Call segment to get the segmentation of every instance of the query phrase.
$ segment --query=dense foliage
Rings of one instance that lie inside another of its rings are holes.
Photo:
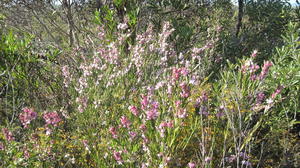
[[[294,7],[285,1],[245,1],[242,14],[238,12],[238,7],[229,0],[201,1],[183,0],[161,0],[157,1],[115,0],[110,2],[72,1],[63,0],[61,4],[56,1],[13,1],[7,0],[0,3],[1,10],[0,17],[0,130],[0,167],[181,167],[300,167],[300,80],[299,7]],[[26,21],[22,22],[16,15],[15,11],[21,11]],[[236,23],[238,16],[242,16],[242,23]]]

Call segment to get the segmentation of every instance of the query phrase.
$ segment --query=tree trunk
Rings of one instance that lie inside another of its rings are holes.
[[[66,13],[69,29],[69,44],[71,48],[74,44],[74,25],[71,8],[71,4],[70,0],[63,0],[63,5],[66,11]]]
[[[238,0],[238,18],[236,28],[236,37],[238,37],[240,30],[242,26],[242,22],[243,14],[244,3],[243,0]]]

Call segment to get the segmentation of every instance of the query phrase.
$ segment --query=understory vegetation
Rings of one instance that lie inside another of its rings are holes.
[[[299,7],[280,0],[264,1],[247,0],[235,5],[229,0],[202,1],[184,0],[149,0],[79,1],[14,1],[6,0],[0,3],[0,167],[6,168],[33,167],[83,167],[108,168],[113,167],[167,168],[179,167],[198,168],[232,167],[241,168],[264,167],[300,167],[300,42]]]

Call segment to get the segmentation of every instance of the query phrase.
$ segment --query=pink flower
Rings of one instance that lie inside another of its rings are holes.
[[[257,56],[258,50],[257,51],[256,49],[252,52],[251,57],[254,58]]]
[[[254,73],[255,72],[260,68],[259,65],[253,64],[251,65],[250,65],[249,69],[250,67],[250,73]]]
[[[172,85],[168,84],[167,91],[167,92],[170,96],[172,93]]]
[[[138,107],[133,106],[129,106],[129,110],[131,111],[133,115],[138,116],[139,112],[137,108]]]
[[[115,127],[110,127],[109,130],[112,135],[112,136],[115,140],[118,136],[117,137],[117,132]]]
[[[24,109],[23,107],[23,114],[22,112],[19,116],[19,119],[22,124],[25,128],[27,128],[31,121],[35,119],[36,119],[37,115],[37,113],[33,111],[33,109],[25,107]]]
[[[260,76],[260,78],[261,80],[265,78],[268,72],[270,67],[273,65],[272,62],[268,61],[265,61],[263,66],[262,69]]]
[[[196,164],[194,162],[190,162],[189,164],[188,162],[188,167],[191,168],[196,168]]]
[[[146,112],[147,120],[153,120],[157,118],[158,117],[158,113],[156,109],[151,109]]]
[[[30,158],[30,154],[25,146],[23,149],[23,151],[25,159],[29,159]]]
[[[183,98],[186,98],[190,96],[190,90],[189,86],[185,83],[181,83],[180,86],[182,90],[181,95]]]
[[[209,115],[208,110],[209,109],[205,106],[201,106],[199,112],[199,114],[207,116]]]
[[[144,163],[143,162],[141,168],[148,168],[148,164]]]
[[[209,162],[213,159],[211,157],[205,157],[205,162]]]
[[[120,163],[122,163],[122,159],[121,155],[122,151],[114,151],[113,154],[114,159]]]
[[[153,102],[152,104],[152,108],[146,112],[147,121],[148,120],[153,120],[157,118],[158,116],[158,109],[159,103],[157,102]]]
[[[169,128],[173,128],[174,126],[173,121],[169,121],[168,123],[167,121],[167,127]]]
[[[265,94],[263,92],[259,92],[256,97],[256,102],[257,104],[261,104],[262,102],[265,98]]]
[[[46,132],[46,135],[50,135],[52,133],[52,129],[50,129],[50,128],[46,126],[46,130],[45,128]]]
[[[187,68],[183,67],[179,69],[181,70],[180,71],[181,75],[185,76],[188,75],[189,71],[188,72]]]
[[[250,79],[250,80],[255,81],[257,79],[257,75],[255,74],[251,74]]]
[[[68,87],[71,81],[71,76],[69,71],[69,67],[66,65],[62,67],[62,73],[64,77],[64,83],[65,87]]]
[[[143,134],[142,135],[143,143],[146,144],[150,143],[149,142],[149,139]]]
[[[200,97],[200,102],[203,103],[208,101],[208,94],[205,92],[204,91]]]
[[[218,112],[218,113],[215,115],[219,118],[224,116],[224,112]]]
[[[141,124],[139,128],[143,131],[145,131],[147,129],[145,124]]]
[[[183,109],[181,108],[177,111],[176,116],[179,118],[186,118],[188,116],[186,110],[187,109]]]
[[[181,75],[180,70],[181,69],[174,68],[173,67],[172,76],[173,80],[176,81],[180,78],[180,73]]]
[[[126,23],[120,23],[119,25],[118,23],[117,29],[122,30],[124,30],[129,27],[128,26]]]
[[[209,49],[213,47],[213,43],[211,42],[207,42],[207,43],[204,47],[204,49]]]
[[[273,100],[279,93],[280,95],[280,93],[284,87],[282,86],[278,86],[274,93],[273,92],[271,96]]]
[[[188,72],[187,68],[183,67],[181,68],[173,68],[172,73],[172,78],[175,82],[176,81],[182,76],[184,76],[188,75],[189,71]]]
[[[177,108],[179,108],[181,104],[181,101],[179,100],[175,102],[176,109]]]
[[[4,150],[4,145],[1,141],[0,143],[0,151],[3,150]]]
[[[173,126],[173,122],[163,122],[161,123],[160,124],[158,128],[157,128],[160,133],[161,137],[164,137],[165,128],[172,128]]]
[[[160,129],[166,127],[167,127],[167,122],[162,122],[159,126]]]
[[[137,133],[132,131],[130,131],[129,134],[132,140],[133,139],[137,136]]]
[[[46,112],[48,113],[44,113],[43,117],[44,121],[45,119],[46,125],[50,125],[57,126],[57,125],[61,120],[61,119],[57,112]]]
[[[251,162],[244,160],[242,161],[242,165],[245,165],[247,167],[251,167],[252,163],[251,165]]]
[[[148,98],[147,96],[142,95],[142,99],[141,103],[143,111],[145,109],[146,109],[149,103]]]
[[[7,128],[3,128],[2,131],[6,140],[11,141],[15,140],[14,139],[13,135],[12,134]]]
[[[131,123],[129,119],[125,116],[123,116],[120,118],[122,126],[125,128],[125,127],[128,128],[130,127]]]
[[[230,155],[230,156],[225,158],[226,161],[230,163],[234,162],[236,159],[237,158],[236,155]]]

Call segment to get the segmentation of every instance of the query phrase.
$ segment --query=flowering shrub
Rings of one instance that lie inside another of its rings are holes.
[[[22,112],[19,116],[19,118],[22,124],[25,128],[27,128],[31,121],[35,119],[37,117],[37,113],[33,111],[34,110],[26,107],[23,110],[23,114]]]
[[[87,55],[80,48],[74,49],[74,60],[79,66],[62,65],[60,68],[63,78],[61,82],[70,97],[70,109],[67,113],[64,106],[59,110],[48,109],[45,113],[26,107],[19,113],[19,119],[22,127],[14,125],[15,129],[2,128],[0,147],[1,166],[6,167],[12,166],[19,167],[168,167],[258,167],[261,163],[260,155],[265,155],[264,149],[258,145],[254,138],[265,135],[259,131],[272,120],[270,116],[279,111],[278,117],[283,117],[282,113],[287,107],[296,106],[299,100],[295,99],[292,105],[284,101],[286,97],[291,98],[295,93],[286,93],[287,88],[291,88],[295,91],[299,91],[299,87],[286,81],[278,81],[277,75],[281,75],[278,69],[283,67],[277,59],[264,61],[261,66],[256,59],[260,51],[254,50],[252,54],[241,59],[235,64],[228,62],[227,67],[217,74],[218,78],[212,78],[205,67],[211,68],[216,61],[213,54],[219,40],[218,35],[213,36],[207,40],[203,46],[192,44],[190,50],[179,53],[175,52],[173,44],[170,38],[174,30],[169,22],[164,23],[161,32],[154,32],[152,25],[136,36],[135,42],[129,41],[131,31],[126,22],[118,25],[119,32],[106,32],[105,28],[100,26],[97,40],[89,42],[95,50]],[[290,63],[293,74],[297,74],[297,66],[299,53],[291,49],[295,55]],[[221,28],[215,30],[209,29],[211,34],[220,34]],[[287,119],[287,123],[294,125],[295,120]],[[298,76],[291,76],[297,84]],[[37,124],[29,126],[33,121]],[[285,115],[291,118],[291,113]]]

